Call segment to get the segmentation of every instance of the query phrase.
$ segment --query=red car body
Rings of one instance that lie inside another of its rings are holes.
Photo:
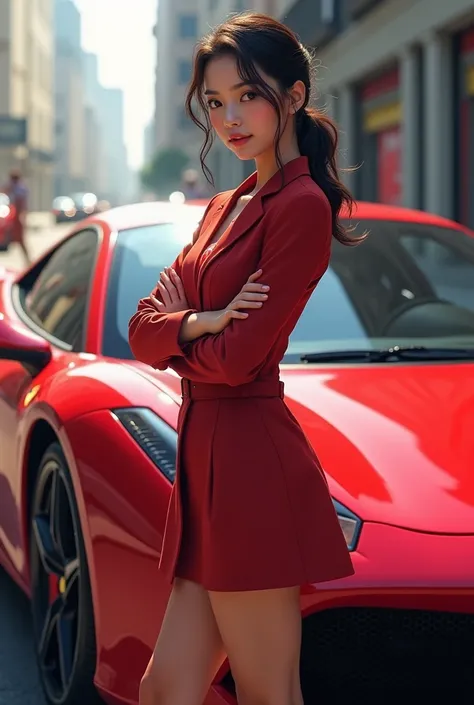
[[[390,364],[282,364],[281,374],[289,408],[298,419],[322,461],[333,497],[363,520],[353,556],[355,576],[329,584],[304,586],[301,595],[305,650],[303,668],[312,670],[311,654],[317,654],[331,678],[344,669],[367,670],[377,654],[372,645],[389,639],[391,652],[407,658],[420,645],[421,633],[425,649],[431,634],[449,633],[449,624],[473,644],[474,586],[474,364],[469,361]],[[31,595],[29,559],[32,482],[42,454],[53,439],[61,445],[71,474],[88,565],[95,626],[97,659],[94,683],[108,704],[137,704],[139,682],[155,642],[170,592],[157,567],[171,485],[111,410],[131,407],[149,409],[175,429],[180,405],[180,380],[172,371],[158,372],[138,362],[102,355],[106,296],[118,230],[152,224],[164,218],[151,203],[111,210],[86,221],[100,229],[101,237],[89,299],[86,339],[82,353],[61,350],[41,335],[41,330],[18,313],[15,284],[23,275],[0,268],[0,463],[0,562],[26,593]],[[459,225],[423,212],[359,203],[356,219],[371,221],[394,220],[462,230]],[[205,705],[236,703],[227,663],[223,663]],[[41,370],[24,369],[17,351],[30,351],[46,356]],[[72,234],[86,227],[85,221],[74,228]],[[203,209],[196,206],[196,221]]]

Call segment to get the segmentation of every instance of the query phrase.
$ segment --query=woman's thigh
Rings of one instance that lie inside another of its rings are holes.
[[[207,592],[199,584],[176,578],[155,648],[142,680],[140,695],[140,702],[146,705],[201,705],[216,673],[225,658],[222,642]]]
[[[295,588],[242,592],[210,592],[209,596],[235,681],[240,705],[302,705],[299,674],[301,639],[300,588]]]

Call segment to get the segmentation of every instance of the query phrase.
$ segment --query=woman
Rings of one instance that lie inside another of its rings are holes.
[[[165,272],[149,297],[141,300],[130,322],[129,341],[136,358],[162,370],[170,367],[183,377],[183,403],[180,414],[177,478],[169,506],[160,566],[172,584],[172,592],[155,650],[141,682],[140,705],[201,705],[222,660],[228,656],[241,705],[302,705],[299,671],[301,624],[299,597],[301,584],[343,578],[354,571],[320,464],[298,424],[283,402],[283,387],[279,380],[279,366],[291,333],[309,297],[328,265],[332,235],[345,244],[354,244],[337,221],[342,202],[351,205],[351,196],[338,179],[335,162],[337,132],[328,118],[308,108],[310,89],[310,57],[290,30],[268,16],[245,13],[224,23],[199,43],[186,105],[192,118],[205,131],[204,160],[214,134],[240,159],[255,159],[256,172],[234,191],[219,194],[211,200],[192,242]],[[197,100],[205,119],[201,122],[193,109]]]

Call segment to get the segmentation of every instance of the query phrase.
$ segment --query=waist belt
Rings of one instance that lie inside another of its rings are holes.
[[[188,398],[192,400],[200,400],[246,398],[270,398],[275,397],[284,398],[284,383],[276,379],[272,380],[256,380],[252,382],[236,386],[231,386],[223,384],[214,384],[194,382],[183,378],[181,381],[182,398]]]

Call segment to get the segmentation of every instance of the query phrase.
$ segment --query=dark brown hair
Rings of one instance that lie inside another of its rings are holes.
[[[350,217],[354,203],[352,195],[339,178],[336,160],[338,141],[338,131],[333,121],[321,111],[307,106],[311,96],[311,55],[287,26],[266,15],[250,12],[246,12],[232,17],[198,42],[195,53],[193,74],[186,98],[186,109],[193,122],[204,131],[205,138],[200,155],[201,166],[208,181],[213,184],[212,174],[204,162],[213,142],[213,135],[204,94],[204,74],[209,60],[217,56],[230,55],[235,57],[239,75],[242,81],[255,87],[256,91],[274,107],[278,117],[278,125],[275,137],[276,162],[282,170],[279,140],[283,130],[281,115],[284,97],[297,80],[302,81],[306,88],[306,100],[296,115],[296,131],[300,153],[308,158],[311,176],[328,198],[332,210],[333,236],[344,245],[354,245],[364,240],[366,235],[351,237],[339,221],[339,212],[344,204]],[[280,88],[280,93],[267,84],[259,73],[259,69],[276,81]],[[195,104],[196,100],[203,113],[204,122],[196,115]]]

